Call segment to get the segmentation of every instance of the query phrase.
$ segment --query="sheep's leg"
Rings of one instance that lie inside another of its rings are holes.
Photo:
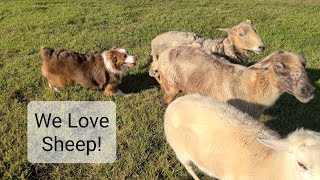
[[[175,87],[175,85],[173,85],[169,84],[168,80],[166,78],[165,79],[161,73],[160,72],[159,79],[156,81],[158,81],[160,85],[164,92],[164,102],[167,104],[171,103],[179,92],[180,90]]]
[[[166,104],[170,104],[174,99],[178,93],[178,91],[176,90],[174,91],[167,93],[169,92],[165,92],[164,97],[164,101]]]
[[[176,87],[168,85],[169,84],[164,83],[163,78],[160,78],[160,81],[163,83],[159,84],[163,87],[164,91],[164,101],[166,104],[170,104],[175,98],[178,93],[179,93],[179,89],[176,89]]]

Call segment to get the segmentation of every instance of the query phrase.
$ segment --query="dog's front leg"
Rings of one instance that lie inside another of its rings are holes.
[[[123,96],[127,94],[124,93],[116,87],[113,87],[113,86],[109,84],[110,85],[107,85],[104,91],[104,93],[105,93],[112,96],[114,95]]]
[[[60,93],[60,92],[59,88],[55,87],[54,87],[49,83],[48,82],[49,88],[52,88],[56,91],[54,92]]]
[[[105,88],[104,92],[107,94],[112,96],[113,95],[123,96],[126,95],[126,94],[122,92],[122,91],[118,89],[119,83],[120,85],[119,81],[110,81]]]
[[[112,95],[125,96],[126,94],[122,92],[122,91],[118,89],[119,84],[120,86],[121,80],[121,76],[119,75],[110,75],[110,78],[108,83],[105,88],[105,91],[104,92],[109,95]]]

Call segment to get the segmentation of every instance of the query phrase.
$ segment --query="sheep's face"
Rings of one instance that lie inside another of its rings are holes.
[[[314,92],[315,88],[310,84],[305,68],[305,64],[306,62],[304,58],[299,55],[289,52],[280,51],[275,53],[270,57],[273,71],[275,74],[277,82],[276,83],[280,89],[293,95],[301,102],[306,103],[310,101],[314,96]]]
[[[258,138],[259,141],[265,145],[273,149],[278,152],[284,152],[284,154],[281,153],[281,155],[287,156],[289,172],[294,177],[290,177],[295,179],[312,180],[316,180],[320,179],[320,137],[319,133],[314,131],[306,130],[301,129],[296,131],[291,134],[285,139],[268,139]]]
[[[236,26],[231,29],[219,29],[228,33],[229,37],[229,38],[236,48],[237,50],[244,51],[253,51],[258,54],[259,54],[265,50],[265,45],[259,35],[256,31],[256,28],[255,28],[250,20],[245,21],[247,22],[243,22]]]
[[[309,145],[304,144],[297,148],[296,152],[295,153],[295,157],[294,161],[295,167],[297,171],[300,175],[302,179],[309,180],[316,180],[320,179],[320,146],[319,141],[316,143],[312,142],[311,143],[309,139]]]
[[[311,180],[320,179],[320,138],[319,133],[308,130],[305,130],[301,129],[303,130],[298,130],[291,134],[286,140],[288,145],[288,151],[292,158],[292,162],[296,171],[300,176],[301,179],[307,180]]]

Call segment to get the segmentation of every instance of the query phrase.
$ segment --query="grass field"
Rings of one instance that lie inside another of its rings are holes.
[[[80,0],[76,1],[58,0],[0,0],[0,138],[0,179],[10,179],[14,178],[27,179],[180,179],[192,179],[177,160],[172,151],[165,141],[163,129],[163,115],[166,107],[162,102],[162,93],[156,81],[148,76],[147,70],[140,70],[136,67],[129,70],[124,77],[121,88],[124,92],[132,94],[128,97],[111,97],[103,95],[102,91],[88,90],[79,86],[74,86],[57,93],[47,87],[47,82],[41,75],[40,69],[41,61],[38,49],[43,45],[55,48],[65,48],[85,53],[104,51],[114,45],[119,45],[127,49],[139,59],[140,66],[146,63],[150,53],[150,42],[156,35],[171,30],[191,31],[207,37],[224,37],[225,33],[218,31],[218,28],[231,27],[247,19],[251,19],[268,47],[264,54],[252,56],[251,62],[258,61],[272,52],[278,50],[288,50],[302,54],[307,58],[307,71],[313,85],[317,88],[315,98],[307,104],[302,104],[291,95],[285,94],[278,100],[276,104],[264,113],[260,120],[265,122],[273,129],[284,135],[299,127],[320,131],[320,29],[320,0],[271,0],[267,1],[257,0],[223,0],[219,1],[197,0],[158,1],[148,0],[124,1]],[[117,161],[112,164],[30,164],[27,160],[27,103],[38,100],[50,101],[87,100],[103,101],[112,100],[117,104]],[[209,176],[201,175],[202,179],[209,179]]]

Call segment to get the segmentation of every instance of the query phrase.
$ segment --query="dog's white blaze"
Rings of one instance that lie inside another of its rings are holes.
[[[121,48],[117,50],[119,51],[117,52],[123,53],[127,55],[128,55],[127,58],[125,60],[126,63],[135,63],[135,59],[134,56],[130,55],[129,56],[128,53],[125,49]]]
[[[126,50],[121,48],[121,49],[116,50],[121,53],[128,54]]]

